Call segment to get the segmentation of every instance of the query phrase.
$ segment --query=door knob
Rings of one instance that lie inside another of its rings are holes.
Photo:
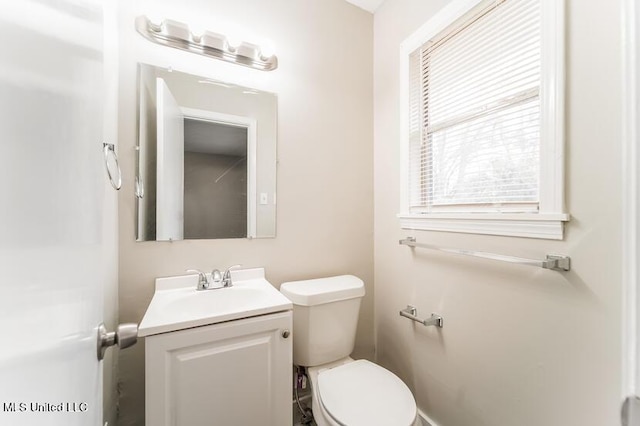
[[[103,360],[106,349],[117,344],[121,350],[133,345],[137,342],[138,330],[138,325],[134,323],[127,323],[118,325],[116,332],[107,332],[105,325],[102,322],[98,327],[97,354],[98,360]]]
[[[286,339],[287,338],[290,336],[290,331],[287,329],[285,329],[282,333],[282,337]]]

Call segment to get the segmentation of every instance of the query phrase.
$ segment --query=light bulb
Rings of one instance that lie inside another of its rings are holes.
[[[266,60],[270,58],[274,55],[274,51],[273,47],[270,43],[266,43],[266,44],[261,46],[260,49],[260,57],[264,60]]]
[[[148,20],[149,20],[153,27],[160,27],[163,22],[164,22],[165,18],[160,14],[156,12],[151,12],[146,15]]]
[[[199,42],[206,31],[206,27],[200,23],[190,23],[189,26],[192,35],[194,39],[194,40]]]

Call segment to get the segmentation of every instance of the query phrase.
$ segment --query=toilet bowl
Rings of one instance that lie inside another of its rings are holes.
[[[409,388],[393,373],[367,360],[354,360],[349,357],[354,347],[360,302],[365,293],[363,281],[353,275],[333,277],[284,283],[279,290],[293,302],[293,354],[294,364],[306,367],[311,387],[313,416],[318,426],[419,426],[415,400]]]
[[[369,361],[347,358],[332,366],[321,366],[308,368],[308,373],[312,389],[312,409],[317,426],[390,426],[418,426],[417,411],[414,398],[407,386],[393,373]]]

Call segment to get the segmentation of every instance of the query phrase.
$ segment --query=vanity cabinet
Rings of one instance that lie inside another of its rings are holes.
[[[230,426],[241,425],[284,426],[292,424],[291,392],[292,376],[292,338],[289,334],[292,327],[292,311],[287,311],[148,336],[145,343],[146,355],[146,425],[151,426]]]

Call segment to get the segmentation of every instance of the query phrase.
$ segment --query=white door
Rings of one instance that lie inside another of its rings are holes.
[[[623,344],[624,356],[622,364],[623,380],[622,398],[624,401],[621,413],[622,426],[640,426],[640,261],[640,151],[639,147],[640,137],[640,8],[636,0],[623,0],[624,25],[622,49],[624,60],[623,136],[624,155],[622,156],[623,186],[623,213],[622,217],[623,233],[623,310]]]
[[[36,425],[93,426],[102,424],[102,370],[96,355],[96,330],[103,317],[103,279],[115,271],[114,244],[104,244],[106,224],[112,219],[104,217],[105,207],[112,211],[116,199],[106,183],[102,150],[103,120],[103,12],[101,2],[94,0],[55,1],[22,0],[3,3],[0,21],[0,334],[0,425]]]
[[[163,79],[157,78],[157,159],[156,240],[182,240],[184,233],[184,117],[177,102]]]

